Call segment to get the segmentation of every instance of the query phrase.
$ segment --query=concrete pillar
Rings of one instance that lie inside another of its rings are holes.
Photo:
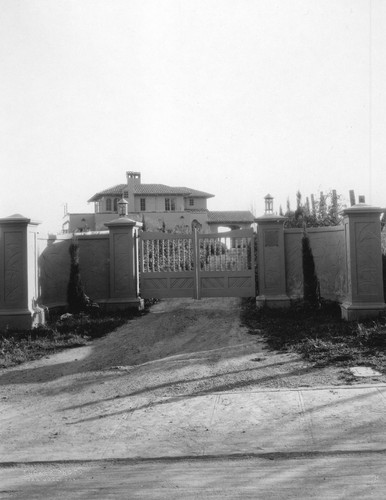
[[[347,293],[346,300],[341,304],[342,318],[349,321],[377,316],[386,309],[386,305],[384,300],[382,266],[381,233],[380,216],[385,210],[378,207],[374,207],[360,203],[348,208],[343,211],[344,218],[347,264]]]
[[[126,217],[121,217],[105,224],[110,230],[110,292],[107,307],[110,309],[122,309],[131,307],[143,309],[143,300],[139,298],[138,277],[138,271],[139,267],[138,258],[138,230],[142,224],[134,221]]]
[[[266,305],[269,307],[289,307],[290,300],[286,292],[285,254],[284,241],[284,225],[285,217],[267,213],[261,217],[254,220],[258,223],[258,271],[259,293],[256,302],[258,306]]]
[[[12,328],[29,329],[44,321],[44,311],[37,306],[36,301],[38,296],[37,249],[37,227],[39,223],[21,215],[17,214],[0,220],[0,328]]]

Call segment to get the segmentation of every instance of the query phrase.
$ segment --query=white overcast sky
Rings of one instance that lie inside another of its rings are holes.
[[[211,210],[247,210],[254,206],[258,216],[263,212],[263,198],[269,191],[275,198],[275,208],[284,207],[289,196],[294,206],[298,188],[304,196],[335,188],[347,198],[350,188],[373,204],[386,207],[386,0],[0,0],[0,218],[16,213],[44,221],[43,229],[59,230],[66,201],[70,212],[93,211],[86,201],[97,191],[125,181],[125,170],[141,171],[143,183],[162,183],[204,190],[217,195],[208,201]]]

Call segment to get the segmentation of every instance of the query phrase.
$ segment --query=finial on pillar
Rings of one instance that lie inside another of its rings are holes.
[[[128,214],[128,202],[126,199],[122,198],[122,199],[118,201],[118,211],[119,217],[126,217]]]
[[[269,194],[268,194],[264,197],[265,201],[265,215],[269,215],[273,214],[273,200],[274,198]]]

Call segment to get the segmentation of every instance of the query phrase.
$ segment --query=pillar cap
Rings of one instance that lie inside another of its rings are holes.
[[[355,214],[363,214],[367,213],[372,214],[380,214],[384,212],[386,212],[386,208],[377,207],[363,203],[359,203],[341,211],[340,214],[344,215]]]
[[[105,226],[110,227],[125,227],[123,226],[132,227],[142,227],[142,223],[138,222],[127,217],[120,217],[118,218],[113,220],[106,223],[105,222]]]
[[[14,214],[4,218],[0,218],[0,224],[27,224],[38,225],[42,223],[39,221],[33,220],[20,214]]]
[[[263,214],[263,215],[254,219],[254,222],[277,222],[283,222],[289,218],[287,217],[275,214]]]

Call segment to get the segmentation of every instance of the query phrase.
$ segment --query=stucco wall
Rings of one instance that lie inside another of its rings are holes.
[[[346,295],[347,291],[347,278],[344,228],[341,226],[333,227],[313,228],[307,229],[315,264],[316,273],[320,283],[320,291],[323,298],[342,302]],[[286,271],[287,293],[292,298],[300,298],[303,294],[302,247],[302,241],[303,229],[287,229],[284,234],[285,240],[285,249]]]
[[[70,262],[69,247],[72,241],[71,235],[61,235],[48,237],[40,236],[38,242],[39,260],[39,302],[50,307],[60,305],[65,305],[67,301],[66,296],[70,270]],[[92,235],[80,235],[77,239],[79,246],[79,259],[81,279],[84,285],[86,294],[94,300],[105,300],[109,295],[109,235]]]
[[[39,255],[38,259],[39,265],[39,303],[43,304],[49,307],[53,306],[66,304],[66,291],[69,278],[70,263],[69,248],[71,241],[71,235],[62,235],[55,237],[47,237],[39,236]]]
[[[193,196],[194,201],[194,205],[190,205],[189,200],[189,198],[186,198],[185,201],[185,208],[186,210],[193,209],[207,209],[207,199],[205,198],[194,198]]]
[[[103,300],[109,297],[109,234],[104,235],[84,235],[78,238],[79,248],[80,266],[81,278],[85,288],[86,293],[92,299],[96,301]]]
[[[145,195],[141,196],[136,194],[135,199],[135,212],[141,212],[140,201],[142,197],[146,200],[146,208],[145,212],[165,212],[165,199],[174,200],[175,202],[175,207],[176,211],[180,211],[184,210],[184,198],[181,196],[171,195],[153,196]]]
[[[95,213],[69,213],[64,216],[62,226],[64,231],[69,232],[80,229],[85,230],[94,230],[95,224]]]

